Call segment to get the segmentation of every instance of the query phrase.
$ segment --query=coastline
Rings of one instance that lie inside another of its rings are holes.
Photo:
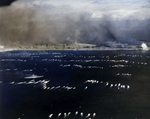
[[[17,51],[122,51],[120,50],[124,51],[122,50],[127,51],[134,51],[132,50],[137,51],[149,51],[149,49],[147,50],[142,50],[142,48],[134,48],[136,49],[132,48],[87,48],[73,49],[48,49],[50,48],[47,49],[43,48],[45,49],[39,48],[34,48],[32,49],[28,48],[30,49],[22,48],[3,48],[5,49],[0,49],[0,52]]]

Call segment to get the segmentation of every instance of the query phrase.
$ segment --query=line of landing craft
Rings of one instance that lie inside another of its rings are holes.
[[[33,85],[39,84],[43,86],[41,87],[45,90],[53,90],[62,89],[66,89],[67,91],[72,90],[78,89],[76,88],[78,87],[64,86],[56,86],[48,87],[47,84],[47,82],[48,84],[50,80],[41,80],[35,81],[34,79],[32,80],[31,80],[27,82],[26,81],[24,82],[17,82],[19,83],[12,82],[9,84],[16,84],[20,85],[21,84],[35,84]],[[128,85],[124,85],[120,83],[113,84],[108,82],[99,81],[95,80],[88,80],[83,83],[88,84],[88,85],[85,86],[84,90],[86,90],[90,87],[89,84],[91,84],[91,85],[94,84],[99,84],[104,86],[108,88],[115,88],[120,90],[121,89],[128,89],[126,90],[130,89],[130,86]]]
[[[26,77],[23,78],[28,79],[32,79],[34,80],[31,80],[27,82],[26,81],[24,82],[20,82],[16,83],[17,84],[38,84],[38,83],[42,84],[43,88],[43,89],[47,89],[50,90],[63,88],[69,90],[74,89],[72,90],[76,89],[76,87],[62,86],[64,87],[59,86],[55,87],[54,86],[50,88],[51,87],[47,87],[47,82],[48,84],[50,80],[40,80],[36,82],[34,79],[37,79],[43,78],[45,76],[38,76],[33,74],[33,75]],[[87,83],[90,84],[88,83],[93,84],[101,84],[108,87],[109,86],[111,88],[116,87],[118,89],[128,89],[131,87],[128,85],[123,85],[120,83],[116,84],[118,83],[114,84],[110,84],[109,82],[104,82],[102,81],[100,82],[96,80],[88,80],[83,83]],[[15,83],[15,82],[11,82],[10,84],[15,84]],[[85,90],[88,89],[88,85],[87,87],[86,85]],[[2,82],[3,81],[0,82],[1,84]]]
[[[74,113],[69,112],[67,113],[58,113],[57,115],[51,114],[50,113],[49,118],[54,118],[59,119],[57,118],[63,117],[64,119],[72,115],[73,116],[77,116],[75,117],[80,116],[77,118],[86,118],[91,119],[95,117],[96,117],[96,113],[89,113],[85,115],[83,112],[79,112],[77,111]]]
[[[33,75],[26,77],[23,78],[28,79],[32,79],[34,80],[31,80],[27,82],[26,81],[24,82],[17,82],[19,83],[12,82],[9,84],[38,84],[38,83],[42,84],[44,90],[45,89],[51,90],[56,89],[60,89],[61,88],[69,90],[74,89],[72,90],[76,89],[76,87],[62,86],[64,87],[59,86],[55,87],[54,86],[50,88],[51,87],[47,87],[47,82],[48,84],[50,80],[40,80],[36,82],[34,79],[37,79],[43,78],[45,76],[38,76],[33,74]],[[110,87],[111,88],[116,87],[118,89],[128,89],[131,87],[128,85],[123,85],[120,83],[112,84],[108,82],[104,82],[102,81],[100,82],[96,80],[88,80],[83,83],[87,84],[86,83],[90,84],[88,83],[93,84],[101,84],[105,86],[106,87]],[[85,90],[88,89],[88,86],[85,86]],[[1,84],[2,82],[3,81],[0,82]]]
[[[118,89],[129,89],[131,87],[128,85],[123,85],[120,83],[112,84],[108,82],[104,82],[102,81],[100,82],[96,80],[88,80],[86,81],[85,82],[85,83],[98,84],[99,84],[99,83],[104,85],[105,86],[109,86],[111,88],[116,87]],[[89,88],[87,87],[86,85],[85,89]]]

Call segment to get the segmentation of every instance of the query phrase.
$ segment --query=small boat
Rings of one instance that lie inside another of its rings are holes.
[[[33,75],[35,74],[32,75],[27,77],[23,77],[26,79],[33,79],[42,78],[44,76]]]

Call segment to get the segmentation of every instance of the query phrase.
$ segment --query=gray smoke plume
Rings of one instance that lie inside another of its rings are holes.
[[[10,7],[4,7],[0,8],[0,44],[7,46],[30,45],[39,44],[74,44],[75,42],[84,43],[90,43],[100,45],[105,45],[108,41],[138,45],[142,42],[150,42],[150,13],[146,12],[149,10],[148,6],[141,9],[136,9],[136,11],[128,9],[120,13],[120,10],[117,10],[112,7],[113,11],[104,9],[106,10],[99,9],[98,4],[95,5],[96,1],[91,4],[89,10],[84,7],[78,8],[78,5],[71,5],[68,3],[63,3],[58,5],[50,3],[44,3],[40,0],[21,0],[14,2]],[[127,14],[126,17],[122,15]]]

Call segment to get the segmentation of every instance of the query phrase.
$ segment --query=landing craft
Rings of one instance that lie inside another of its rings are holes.
[[[23,77],[26,79],[33,79],[42,78],[44,76],[39,76],[32,74],[34,75],[32,75],[28,77]]]

